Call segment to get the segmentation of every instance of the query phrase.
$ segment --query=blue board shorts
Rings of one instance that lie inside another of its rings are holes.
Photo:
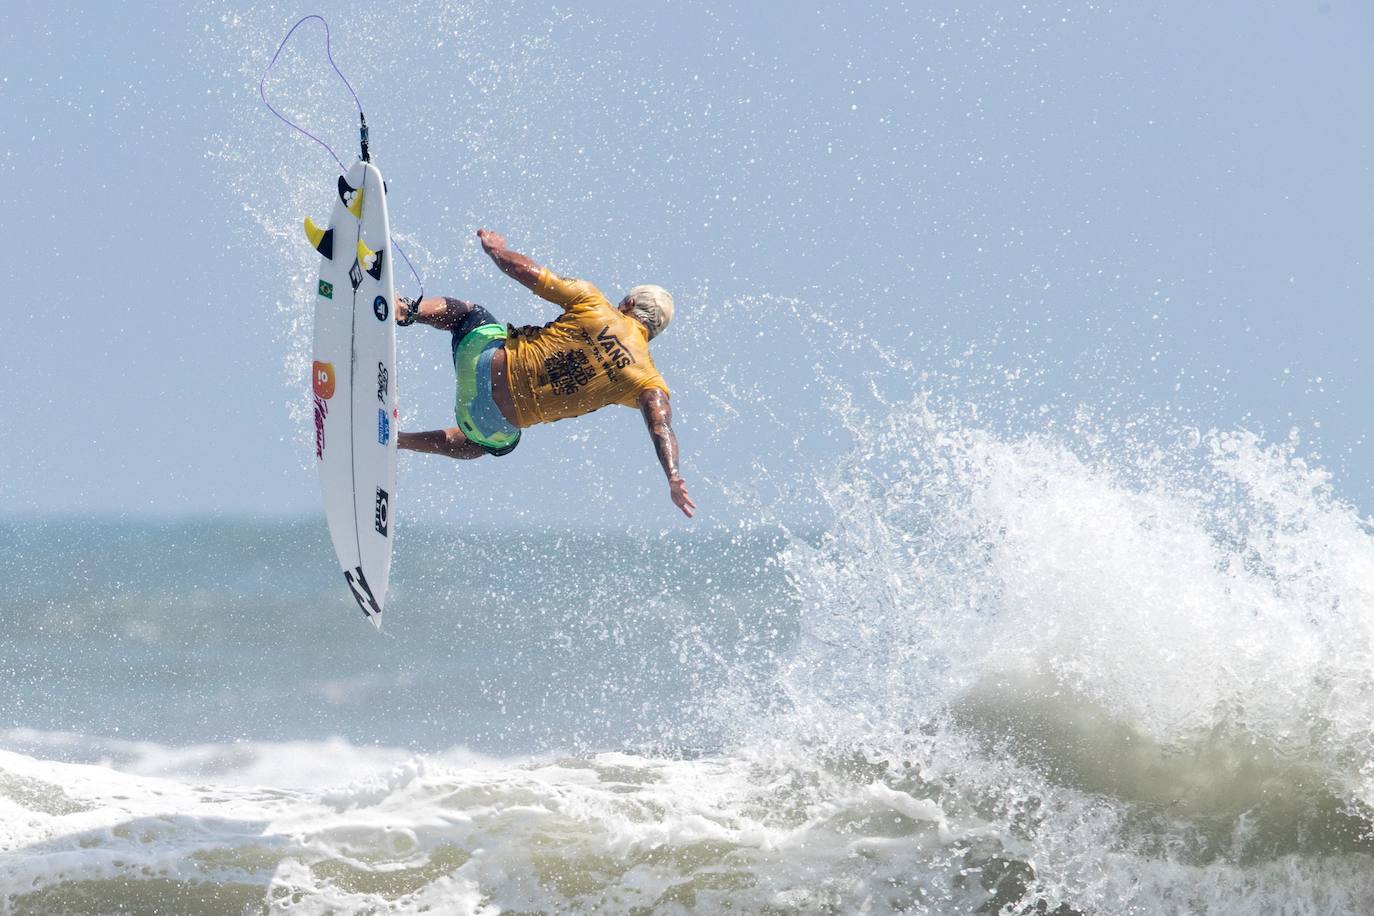
[[[451,333],[451,347],[456,376],[455,416],[465,436],[490,454],[498,457],[511,453],[519,443],[522,432],[507,420],[494,401],[491,382],[491,364],[496,348],[504,345],[508,327],[497,321],[490,311],[475,305]]]

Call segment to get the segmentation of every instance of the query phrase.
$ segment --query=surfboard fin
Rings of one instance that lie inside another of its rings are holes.
[[[357,218],[361,219],[364,191],[361,187],[356,189],[348,184],[342,175],[338,180],[338,192],[340,199],[345,205],[348,212]]]
[[[332,260],[333,250],[333,228],[323,229],[316,225],[310,216],[306,216],[304,222],[304,231],[312,246],[323,256]]]
[[[357,253],[358,261],[370,276],[375,280],[380,282],[384,255],[384,249],[373,251],[360,239],[357,244]]]

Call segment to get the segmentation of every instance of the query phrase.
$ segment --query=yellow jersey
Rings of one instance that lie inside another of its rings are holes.
[[[646,390],[655,388],[671,393],[650,358],[648,329],[639,321],[617,310],[591,282],[559,277],[544,268],[534,291],[542,298],[563,307],[562,316],[543,326],[511,327],[505,344],[509,384],[516,413],[516,425],[522,428],[588,413],[612,403],[637,408],[639,396]]]

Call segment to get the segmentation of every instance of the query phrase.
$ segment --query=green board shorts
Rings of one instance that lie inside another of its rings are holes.
[[[481,306],[474,306],[450,335],[456,378],[455,418],[466,438],[496,457],[507,455],[520,443],[521,431],[507,420],[493,400],[491,381],[491,361],[496,348],[504,345],[507,334],[507,326],[498,322],[490,312]]]

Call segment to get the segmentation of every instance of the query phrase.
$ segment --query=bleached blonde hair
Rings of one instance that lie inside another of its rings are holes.
[[[649,328],[651,339],[666,330],[674,315],[674,301],[671,295],[661,286],[646,284],[632,287],[621,301],[623,305],[627,300],[633,300],[633,305],[630,310],[631,315],[642,322]]]

